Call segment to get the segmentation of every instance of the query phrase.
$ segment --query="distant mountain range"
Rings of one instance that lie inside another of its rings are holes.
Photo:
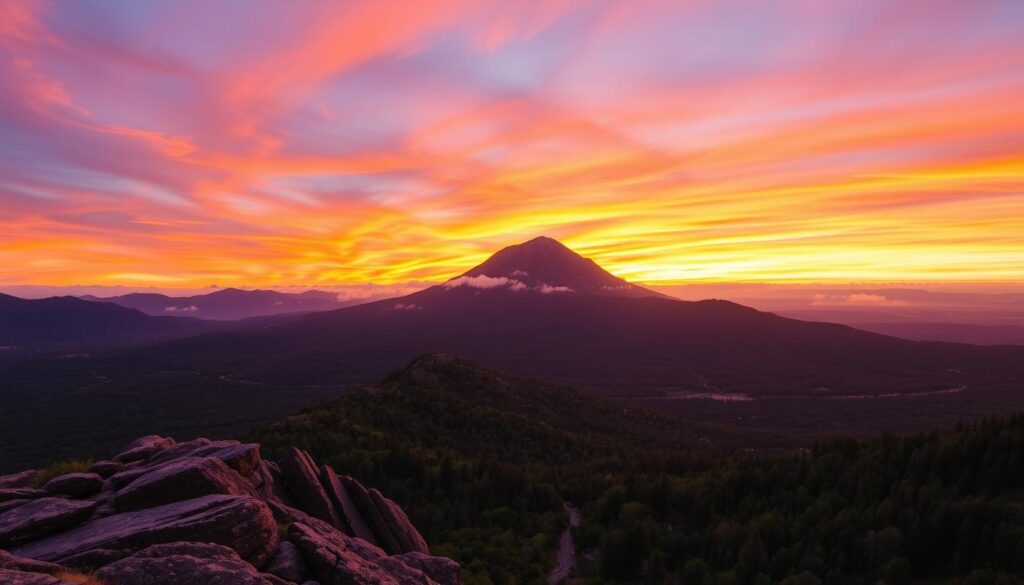
[[[618,279],[553,240],[540,238],[500,251],[483,264],[447,282],[407,296],[304,317],[277,327],[181,340],[162,347],[161,352],[197,357],[222,356],[226,348],[239,357],[228,366],[239,378],[287,384],[298,370],[309,383],[369,382],[418,354],[440,351],[466,356],[489,365],[538,378],[598,388],[614,394],[635,395],[710,391],[770,395],[908,392],[1001,380],[1024,380],[1024,348],[985,348],[967,345],[910,342],[834,324],[797,321],[720,300],[689,302],[671,299]]]
[[[230,288],[206,294],[183,297],[173,297],[161,294],[145,293],[135,293],[111,297],[81,296],[84,300],[109,303],[138,310],[149,315],[160,316],[185,316],[213,320],[238,320],[254,317],[293,313],[326,311],[357,304],[357,300],[339,301],[337,294],[313,290],[300,293],[285,293],[268,290],[245,290]]]
[[[201,320],[191,318],[182,319],[149,316],[139,311],[110,304],[95,303],[73,297],[55,297],[31,300],[0,294],[0,344],[6,353],[29,350],[78,347],[88,345],[123,345],[197,333],[206,330]]]
[[[231,329],[72,360],[37,360],[3,365],[7,401],[24,420],[59,419],[70,437],[91,424],[86,413],[102,408],[117,409],[125,424],[158,417],[162,426],[148,431],[183,435],[182,427],[206,435],[250,425],[354,385],[371,383],[418,355],[437,352],[459,355],[512,374],[600,390],[609,394],[665,401],[655,407],[697,413],[692,399],[753,400],[745,410],[764,424],[789,425],[792,409],[768,409],[782,399],[801,400],[802,413],[844,408],[841,399],[822,404],[819,400],[960,393],[984,406],[986,396],[999,394],[998,409],[1023,402],[1024,347],[913,342],[828,323],[803,322],[716,299],[691,302],[672,299],[617,278],[553,240],[540,238],[502,250],[483,264],[444,283],[409,295],[320,313],[244,322]],[[14,415],[0,411],[0,430]],[[987,406],[970,412],[992,412]]]

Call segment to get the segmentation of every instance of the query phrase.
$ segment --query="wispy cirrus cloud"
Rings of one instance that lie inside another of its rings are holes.
[[[1013,2],[750,2],[480,2],[284,4],[264,1],[101,4],[11,0],[0,7],[0,283],[170,285],[395,283],[449,278],[504,245],[543,233],[560,239],[624,277],[644,282],[745,281],[1019,280],[1024,264],[1024,154],[1024,8]]]

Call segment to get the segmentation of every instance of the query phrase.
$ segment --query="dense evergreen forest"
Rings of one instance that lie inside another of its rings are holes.
[[[1018,583],[1024,568],[1024,416],[986,421],[945,432],[911,437],[832,441],[798,453],[765,453],[736,450],[736,433],[652,414],[585,391],[506,376],[449,356],[426,356],[374,387],[355,389],[253,434],[271,454],[293,443],[311,451],[315,457],[382,489],[405,507],[436,553],[454,557],[463,565],[466,584],[545,583],[559,535],[566,523],[562,502],[571,501],[583,509],[583,522],[576,535],[583,579],[596,583],[630,582],[723,585],[750,583],[817,584]]]

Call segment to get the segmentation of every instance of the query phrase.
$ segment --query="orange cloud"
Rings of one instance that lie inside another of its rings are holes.
[[[526,5],[450,0],[414,5],[387,2],[292,6],[254,5],[244,19],[211,7],[202,18],[178,4],[156,5],[130,12],[42,3],[5,2],[0,17],[0,284],[172,284],[176,286],[380,283],[447,279],[504,245],[541,234],[557,237],[624,277],[642,282],[1020,281],[1024,267],[1024,20],[1011,2],[950,3],[945,17],[921,2],[778,3],[768,16],[759,5],[740,12],[710,2],[592,3],[553,0]],[[853,295],[825,302],[876,304],[889,301]]]

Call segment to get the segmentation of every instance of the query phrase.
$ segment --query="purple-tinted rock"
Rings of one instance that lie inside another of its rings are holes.
[[[61,563],[66,566],[71,567],[88,570],[92,570],[122,559],[136,552],[131,549],[110,549],[98,548],[84,551],[66,558],[61,559]]]
[[[265,567],[264,572],[274,575],[289,582],[300,583],[306,578],[306,564],[301,554],[296,546],[287,540],[282,540],[279,545],[277,551],[267,567]]]
[[[373,531],[378,545],[390,554],[397,554],[406,552],[396,538],[392,530],[367,489],[355,479],[347,476],[340,476],[340,480],[352,498],[364,518]]]
[[[248,478],[256,493],[259,498],[265,500],[271,499],[274,495],[274,480],[270,470],[268,462],[260,460],[260,463]]]
[[[71,500],[63,498],[39,498],[0,514],[0,547],[5,547],[58,532],[76,525],[90,517],[97,506],[95,502]]]
[[[376,506],[384,518],[386,530],[390,531],[398,545],[399,549],[387,551],[391,554],[398,554],[410,552],[416,552],[428,554],[429,550],[423,537],[411,522],[403,509],[394,502],[386,498],[377,489],[370,489],[369,493]]]
[[[77,473],[70,473],[55,477],[49,481],[43,486],[43,490],[52,495],[64,495],[77,498],[83,498],[91,496],[99,492],[103,486],[103,480],[98,474],[92,473]]]
[[[96,474],[104,478],[107,478],[120,471],[122,467],[119,463],[112,461],[101,461],[93,463],[89,468],[88,472]]]
[[[286,486],[282,471],[276,462],[266,462],[266,468],[269,472],[273,483],[273,497],[284,504],[293,507],[297,506],[294,500]]]
[[[196,439],[191,441],[176,444],[163,450],[143,463],[129,466],[112,476],[109,481],[115,490],[153,472],[153,471],[173,462],[187,458],[213,457],[219,459],[243,476],[249,476],[259,463],[259,444],[241,444],[236,441],[211,441],[207,439]]]
[[[130,557],[115,562],[100,569],[96,575],[101,581],[123,585],[179,585],[186,584],[219,585],[283,585],[287,583],[276,577],[259,573],[254,567],[241,559],[233,550],[220,545],[182,542],[159,545],[149,547]]]
[[[311,525],[295,521],[289,526],[288,537],[298,548],[305,559],[309,574],[325,585],[434,585],[434,581],[421,571],[399,561],[390,561],[382,550],[360,539],[353,538],[322,522]]]
[[[128,512],[91,520],[68,531],[28,543],[12,550],[17,555],[61,563],[65,560],[98,549],[118,551],[137,551],[156,544],[184,541],[194,541],[220,544],[231,548],[255,566],[260,566],[269,559],[277,548],[278,540],[277,526],[267,505],[258,499],[247,497],[216,495],[198,498],[134,512]],[[75,566],[88,566],[77,562]]]
[[[420,570],[440,585],[460,585],[460,567],[456,562],[448,558],[432,556],[417,552],[413,552],[390,557],[391,559],[401,561],[407,565]]]
[[[0,515],[8,510],[12,509],[32,501],[31,499],[14,499],[12,500],[8,500],[0,503]]]
[[[73,585],[67,581],[62,580],[50,575],[32,572],[25,572],[16,570],[4,569],[0,569],[0,582],[4,585]]]
[[[13,474],[0,476],[0,490],[8,489],[27,488],[32,487],[34,484],[39,472],[36,470],[29,470]]]
[[[33,488],[10,488],[8,489],[0,489],[0,502],[4,502],[16,499],[31,499],[41,497],[46,495],[46,491]]]
[[[255,495],[252,486],[221,460],[213,457],[199,458],[188,457],[161,466],[137,479],[116,493],[113,500],[113,507],[122,510],[136,510],[203,496],[218,494],[242,496]]]
[[[22,557],[18,557],[0,549],[0,569],[16,570],[28,572],[52,574],[63,570],[63,567],[59,565]]]
[[[332,468],[323,466],[321,476],[322,484],[343,520],[346,531],[349,535],[363,539],[378,546],[378,541],[372,530],[368,525],[348,491]]]
[[[123,464],[146,460],[161,451],[176,444],[173,439],[156,435],[151,435],[137,439],[128,446],[122,453],[115,457],[115,460]]]
[[[319,480],[316,465],[307,453],[292,446],[285,453],[278,462],[282,472],[285,483],[297,506],[309,514],[326,522],[337,528],[343,528],[343,524],[338,513]]]

